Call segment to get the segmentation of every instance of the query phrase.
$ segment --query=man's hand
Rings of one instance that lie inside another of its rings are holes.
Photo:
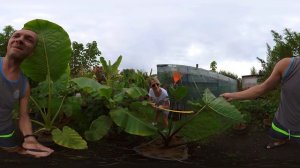
[[[28,154],[33,156],[37,158],[49,156],[50,154],[54,152],[55,151],[51,149],[47,147],[46,147],[39,143],[37,141],[34,137],[27,137],[29,138],[25,138],[23,143],[22,146],[24,150],[22,153],[23,154]]]
[[[225,99],[225,100],[230,101],[234,100],[233,93],[226,93],[219,95]]]

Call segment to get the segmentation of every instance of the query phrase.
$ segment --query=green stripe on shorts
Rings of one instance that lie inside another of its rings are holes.
[[[0,138],[8,138],[12,137],[15,131],[11,132],[13,133],[1,135],[0,134]]]
[[[272,129],[278,132],[287,136],[295,137],[296,138],[300,138],[300,135],[291,135],[286,131],[279,128],[273,123],[272,124]]]

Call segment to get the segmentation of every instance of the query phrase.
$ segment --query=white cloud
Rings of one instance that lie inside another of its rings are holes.
[[[19,30],[25,22],[36,18],[47,19],[60,25],[69,33],[71,40],[83,43],[97,41],[99,47],[106,59],[115,61],[119,55],[123,55],[123,60],[120,68],[132,68],[150,71],[151,67],[156,72],[156,64],[177,64],[193,66],[198,63],[200,67],[209,69],[210,62],[216,60],[219,69],[230,71],[240,76],[249,74],[251,66],[261,68],[255,57],[266,58],[266,43],[272,44],[271,29],[282,33],[283,28],[289,28],[296,31],[300,29],[299,9],[300,4],[292,0],[251,0],[221,0],[177,0],[142,0],[113,0],[107,1],[87,0],[83,1],[77,0],[67,1],[54,0],[50,1],[28,0],[30,1],[17,0],[2,2],[0,8],[0,26],[11,25]]]
[[[191,58],[192,59],[197,57],[195,56],[199,56],[203,54],[204,52],[204,47],[203,47],[199,44],[191,44],[187,49],[187,55],[186,53],[187,58]]]

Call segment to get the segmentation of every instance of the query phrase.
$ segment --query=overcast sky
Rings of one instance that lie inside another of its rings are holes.
[[[124,56],[120,68],[132,68],[148,72],[152,69],[156,73],[156,64],[176,64],[192,66],[199,64],[200,68],[210,69],[210,62],[217,61],[217,71],[225,70],[241,76],[250,74],[250,70],[253,66],[258,70],[262,68],[255,57],[266,58],[266,44],[274,45],[271,33],[272,29],[282,34],[285,27],[300,33],[300,2],[296,0],[105,0],[73,0],[69,1],[57,0],[1,0],[0,11],[0,27],[1,31],[6,25],[11,25],[16,29],[22,28],[24,23],[34,19],[45,19],[61,25],[69,34],[71,40],[86,44],[93,41],[97,41],[99,49],[107,60],[115,61],[119,55]]]

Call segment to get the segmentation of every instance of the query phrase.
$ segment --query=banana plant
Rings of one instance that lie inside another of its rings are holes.
[[[108,131],[113,123],[122,128],[126,132],[134,135],[145,136],[159,135],[162,137],[165,146],[169,146],[172,139],[175,135],[179,134],[186,137],[190,140],[193,141],[205,138],[223,129],[228,127],[235,122],[239,122],[243,120],[243,117],[239,111],[233,106],[221,97],[215,97],[207,88],[204,92],[202,102],[194,103],[194,106],[197,107],[197,112],[183,120],[171,124],[167,133],[162,132],[159,128],[152,126],[151,122],[154,117],[154,111],[147,101],[142,101],[137,98],[148,93],[142,89],[135,87],[129,88],[125,88],[117,94],[112,94],[112,88],[108,86],[99,84],[99,83],[91,79],[85,78],[77,78],[72,80],[72,81],[76,83],[78,87],[89,92],[90,95],[102,97],[109,104],[106,106],[110,107],[109,117],[107,116],[99,116],[91,125],[89,130],[85,132],[86,139],[94,141],[101,139]],[[206,123],[206,118],[209,123]],[[127,104],[123,103],[127,101]]]
[[[200,139],[206,138],[229,127],[234,123],[239,122],[243,122],[243,117],[239,111],[235,107],[229,103],[222,97],[215,97],[207,88],[204,92],[202,100],[203,102],[196,103],[198,108],[196,112],[192,115],[180,121],[176,122],[171,122],[167,134],[158,129],[151,126],[147,123],[136,123],[132,123],[131,118],[127,111],[117,111],[118,115],[111,115],[113,120],[118,126],[122,127],[126,132],[131,133],[136,135],[141,135],[140,131],[141,132],[145,131],[145,136],[154,135],[150,133],[158,133],[162,138],[165,146],[169,146],[172,139],[175,135],[180,135],[185,137],[191,141],[196,141]],[[138,134],[133,131],[126,131],[127,130],[131,130],[133,124],[135,130],[139,130]],[[145,129],[144,126],[148,126]]]
[[[38,37],[38,43],[34,53],[22,63],[21,67],[24,73],[35,82],[40,82],[40,87],[45,88],[44,93],[44,99],[37,99],[31,96],[30,99],[38,110],[42,118],[42,121],[32,121],[42,127],[37,131],[47,131],[52,133],[52,138],[55,143],[67,147],[75,149],[83,149],[87,148],[87,144],[77,132],[68,126],[64,126],[61,131],[55,124],[57,119],[62,110],[61,110],[66,99],[66,96],[59,96],[61,97],[54,96],[54,84],[65,73],[65,82],[67,83],[69,79],[68,63],[71,55],[71,43],[68,35],[63,28],[56,24],[46,20],[37,19],[28,22],[25,24],[23,29],[31,30],[37,33]]]
[[[102,65],[105,78],[106,82],[106,85],[111,86],[113,85],[113,82],[116,77],[117,79],[118,73],[118,68],[122,60],[122,56],[120,55],[116,61],[112,65],[109,59],[108,64],[104,57],[100,57],[100,61]]]
[[[122,128],[125,128],[125,131],[132,134],[143,136],[153,135],[157,132],[156,128],[151,125],[151,121],[154,117],[152,108],[147,105],[149,104],[145,101],[140,102],[140,98],[147,94],[146,90],[141,88],[137,87],[124,88],[114,93],[113,90],[110,86],[100,84],[95,80],[83,77],[72,79],[72,80],[77,86],[81,91],[86,93],[93,97],[97,97],[106,103],[107,108],[110,110],[108,115],[102,115],[93,121],[89,129],[85,133],[85,138],[90,141],[96,141],[102,138],[109,131],[111,127],[113,122]],[[122,122],[123,118],[127,118],[131,122]]]

